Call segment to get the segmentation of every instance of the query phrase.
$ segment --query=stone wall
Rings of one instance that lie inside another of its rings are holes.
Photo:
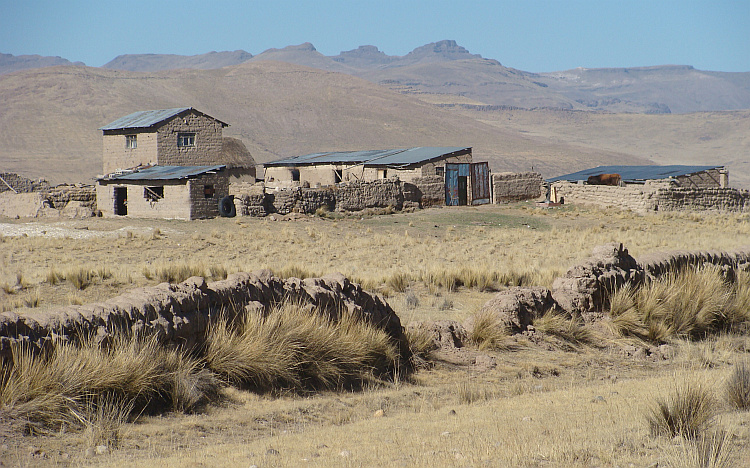
[[[229,180],[225,172],[212,174],[204,174],[194,179],[190,179],[188,183],[190,202],[190,220],[199,219],[214,218],[219,216],[219,201],[229,194]],[[213,196],[207,196],[206,192],[207,185],[213,187]]]
[[[657,191],[654,198],[659,211],[702,210],[711,210],[745,212],[750,211],[750,191],[730,188],[687,188],[669,187]]]
[[[7,191],[14,193],[46,192],[50,189],[50,185],[46,180],[42,179],[33,180],[26,178],[14,173],[0,173],[0,178],[3,178],[0,182],[0,193]]]
[[[731,276],[737,269],[750,270],[750,247],[740,249],[730,252],[706,251],[678,251],[663,253],[653,253],[636,261],[621,244],[613,243],[595,248],[590,258],[572,268],[553,282],[552,295],[561,308],[573,314],[578,314],[595,311],[600,311],[608,307],[608,298],[610,294],[626,283],[631,283],[637,286],[648,280],[656,279],[671,272],[676,272],[688,267],[694,267],[710,264],[719,266]]]
[[[158,335],[162,342],[192,347],[201,343],[212,314],[222,311],[229,313],[240,313],[247,308],[255,310],[260,309],[268,313],[274,305],[284,300],[290,300],[318,307],[334,320],[342,310],[346,310],[387,332],[400,347],[403,355],[407,357],[409,352],[404,337],[400,319],[389,305],[377,295],[365,292],[361,287],[339,274],[301,280],[296,278],[280,279],[265,270],[252,273],[238,273],[231,275],[225,280],[208,283],[201,277],[193,277],[180,284],[162,284],[133,290],[104,302],[78,306],[69,306],[47,311],[28,311],[21,315],[10,312],[0,313],[0,355],[7,355],[13,342],[22,341],[41,347],[49,340],[56,338],[73,339],[82,335],[96,335],[97,339],[104,339],[109,335],[122,330]]]
[[[56,217],[81,218],[93,216],[97,210],[96,187],[77,183],[76,185],[61,185],[40,191],[25,193],[15,193],[9,190],[0,193],[0,216],[15,218],[28,217]]]
[[[566,203],[593,205],[606,208],[610,207],[630,210],[638,212],[662,211],[701,210],[734,211],[741,212],[750,211],[750,191],[730,188],[691,188],[679,187],[674,181],[661,180],[657,181],[647,181],[644,185],[637,184],[622,186],[586,185],[567,182],[556,182],[552,184],[553,201],[559,201],[562,197]]]
[[[251,187],[246,187],[246,193],[235,194],[235,205],[239,216],[263,216],[273,213],[286,214],[294,212],[306,214],[315,214],[319,208],[328,211],[359,211],[369,208],[384,208],[390,206],[398,210],[404,208],[405,198],[404,184],[397,179],[385,179],[369,182],[355,182],[340,184],[330,187],[315,188],[293,187],[288,189],[268,191],[263,184],[257,184]],[[410,202],[413,207],[416,202]]]
[[[159,127],[157,140],[158,152],[158,165],[193,166],[213,165],[221,159],[223,143],[222,133],[223,127],[219,121],[201,114],[196,111],[192,111],[186,115],[175,117]],[[178,137],[179,133],[195,133],[195,145],[191,147],[178,147]]]
[[[103,174],[108,174],[120,169],[125,169],[138,166],[145,166],[157,164],[157,134],[153,131],[148,131],[132,129],[107,131],[103,136]],[[126,148],[126,135],[136,135],[136,148]]]
[[[504,173],[494,173],[491,175],[492,179],[492,189],[493,203],[503,203],[520,201],[538,198],[543,195],[542,190],[544,180],[540,173],[532,172],[514,173],[506,172]]]
[[[417,202],[423,207],[436,206],[445,206],[445,181],[444,176],[433,175],[413,179],[408,183],[404,183],[405,198],[407,189],[410,192],[408,201]],[[415,193],[412,196],[411,192]]]

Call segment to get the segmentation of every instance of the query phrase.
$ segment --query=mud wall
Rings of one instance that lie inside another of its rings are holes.
[[[201,277],[194,277],[178,284],[163,283],[157,286],[136,289],[101,303],[64,307],[48,311],[30,311],[20,315],[10,312],[0,313],[0,355],[8,354],[13,342],[23,341],[42,348],[47,341],[57,338],[72,339],[84,334],[94,334],[101,340],[121,330],[158,335],[161,342],[189,346],[200,344],[212,315],[222,311],[231,314],[239,313],[246,308],[268,312],[275,304],[287,299],[319,308],[334,319],[344,309],[384,330],[406,351],[402,328],[399,318],[388,304],[377,295],[367,293],[357,284],[351,282],[340,274],[301,280],[296,278],[282,279],[272,276],[268,269],[252,273],[238,273],[231,275],[225,280],[208,283]]]
[[[508,172],[504,173],[492,173],[492,189],[493,203],[504,203],[520,201],[538,198],[542,195],[543,178],[540,173],[533,172],[513,173]]]
[[[701,187],[686,188],[678,186],[670,181],[649,181],[642,185],[613,186],[576,184],[568,182],[556,182],[552,184],[555,201],[563,197],[566,203],[576,203],[599,206],[604,208],[612,207],[640,212],[659,211],[682,211],[693,210],[702,211],[707,210],[741,212],[750,211],[750,191],[731,188]]]

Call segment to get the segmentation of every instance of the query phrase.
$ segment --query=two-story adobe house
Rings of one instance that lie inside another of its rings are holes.
[[[103,133],[103,176],[98,179],[97,203],[104,216],[125,216],[186,219],[207,218],[235,213],[229,197],[229,169],[222,162],[223,129],[229,125],[190,107],[180,108],[134,112],[100,128]]]

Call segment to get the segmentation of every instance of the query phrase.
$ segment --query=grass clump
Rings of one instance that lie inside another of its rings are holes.
[[[384,331],[345,311],[333,314],[286,300],[266,314],[259,312],[248,312],[232,320],[222,316],[211,327],[207,337],[204,355],[209,368],[227,381],[261,391],[288,389],[298,391],[312,389],[336,389],[356,387],[375,377],[382,377],[393,371],[399,357],[397,347]]]
[[[677,338],[700,339],[714,333],[739,329],[750,323],[750,274],[740,271],[732,282],[726,280],[717,267],[706,266],[667,275],[638,288],[628,285],[613,293],[610,300],[610,328],[617,336],[632,337],[655,343],[663,343]]]
[[[736,364],[726,383],[725,388],[726,399],[732,407],[742,410],[746,410],[750,409],[750,363],[744,361]]]
[[[568,342],[579,345],[592,345],[598,342],[597,336],[590,328],[586,327],[582,320],[557,312],[549,311],[540,317],[534,320],[533,325],[535,330],[544,334],[554,336]]]
[[[511,332],[508,326],[504,321],[500,320],[496,314],[490,310],[482,310],[473,316],[473,325],[470,329],[469,334],[469,341],[481,350],[493,350],[497,351],[508,350],[512,348],[509,340]]]
[[[58,341],[52,342],[49,352],[41,353],[24,344],[13,344],[9,358],[3,360],[0,378],[0,411],[14,419],[27,421],[27,430],[34,432],[50,430],[68,426],[101,430],[105,421],[123,421],[145,410],[183,409],[194,410],[218,390],[218,380],[194,371],[199,367],[194,358],[182,356],[180,350],[168,350],[159,344],[156,337],[142,338],[134,336],[117,335],[100,343],[90,336],[78,342]],[[192,383],[203,390],[201,397],[186,396],[186,389]]]
[[[717,410],[717,402],[712,392],[704,385],[693,382],[688,382],[676,387],[668,397],[657,399],[646,417],[652,435],[670,437],[680,436],[693,441],[705,435],[713,427]]]
[[[179,264],[167,264],[154,266],[153,269],[144,266],[142,273],[148,280],[156,279],[161,282],[176,283],[180,283],[191,277],[196,276],[206,277],[204,267],[192,264],[183,263]]]
[[[731,468],[737,466],[737,462],[732,444],[732,434],[724,430],[718,429],[701,435],[696,440],[689,440],[668,452],[666,459],[667,467],[682,468]]]

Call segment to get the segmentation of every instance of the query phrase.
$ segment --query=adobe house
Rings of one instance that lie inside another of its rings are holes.
[[[228,196],[230,180],[255,179],[254,162],[240,140],[223,139],[222,130],[229,125],[190,107],[135,112],[100,128],[103,133],[103,176],[98,177],[97,192],[97,205],[104,216],[125,216],[188,219],[207,218],[229,214],[230,209],[224,198]],[[227,209],[221,210],[222,202]]]
[[[299,185],[324,186],[357,181],[371,181],[395,177],[404,182],[412,183],[418,186],[427,177],[443,179],[445,183],[446,204],[453,205],[479,204],[489,202],[489,171],[487,163],[472,163],[472,147],[415,147],[396,149],[316,153],[279,160],[263,164],[266,186],[281,188]]]

